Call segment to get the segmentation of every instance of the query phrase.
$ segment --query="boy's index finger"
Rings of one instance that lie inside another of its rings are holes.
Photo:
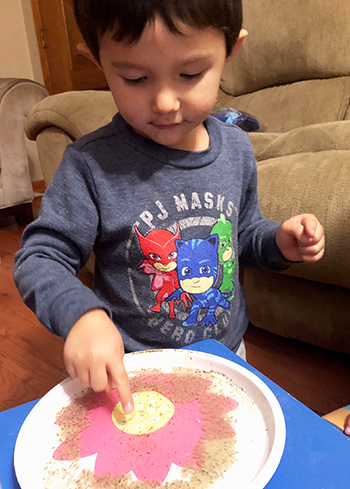
[[[129,414],[133,411],[134,407],[133,399],[130,387],[129,379],[123,363],[124,362],[120,362],[120,363],[111,367],[109,372],[110,378],[110,383],[111,387],[116,388],[118,392],[120,400],[124,413]]]

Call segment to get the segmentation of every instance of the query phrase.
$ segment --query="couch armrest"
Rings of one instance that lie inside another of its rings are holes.
[[[29,169],[24,126],[27,114],[35,104],[48,95],[47,91],[42,85],[27,79],[4,78],[0,80],[0,159],[1,176],[0,183],[1,190],[0,201],[0,208],[12,206],[32,201],[33,197],[33,193],[30,173]]]
[[[38,103],[30,112],[27,119],[25,130],[29,139],[36,139],[38,135],[45,129],[51,127],[56,127],[67,134],[73,141],[88,133],[93,131],[106,124],[110,121],[117,111],[113,98],[111,93],[106,91],[90,91],[72,91],[50,96]]]
[[[36,141],[41,169],[46,187],[49,185],[54,174],[62,159],[63,154],[67,146],[73,142],[73,139],[65,132],[56,127],[48,127],[40,132],[37,136]]]
[[[49,184],[62,158],[63,153],[68,144],[110,122],[117,110],[110,92],[88,90],[90,91],[72,91],[50,96],[38,103],[30,112],[26,122],[25,130],[29,139],[36,140],[41,167],[45,183]]]

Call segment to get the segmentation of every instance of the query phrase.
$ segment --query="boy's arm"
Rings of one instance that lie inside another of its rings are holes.
[[[71,328],[82,315],[89,310],[99,308],[107,310],[106,306],[89,288],[84,286],[77,277],[78,272],[87,261],[91,253],[98,230],[98,211],[92,197],[93,183],[85,163],[76,151],[68,150],[52,181],[43,197],[41,209],[38,219],[29,225],[24,231],[20,251],[16,254],[14,274],[15,282],[26,305],[33,310],[41,323],[54,333],[66,338]]]
[[[239,214],[238,229],[239,261],[242,266],[260,266],[266,269],[275,270],[284,270],[290,266],[290,262],[283,256],[276,243],[275,236],[277,231],[280,226],[279,222],[269,220],[262,215],[258,202],[257,183],[257,169],[254,155],[250,143],[244,163],[244,175]]]
[[[74,377],[78,377],[83,387],[91,387],[95,390],[108,390],[113,386],[117,387],[125,411],[132,411],[132,399],[128,380],[123,363],[124,348],[122,340],[116,327],[108,316],[110,312],[104,303],[87,287],[77,277],[78,272],[87,261],[92,251],[99,227],[99,214],[95,204],[94,183],[84,159],[74,150],[68,147],[61,165],[42,199],[42,206],[38,219],[29,225],[24,231],[20,250],[16,255],[14,275],[16,284],[24,301],[33,311],[41,322],[52,332],[59,335],[65,339],[64,356],[68,373]]]

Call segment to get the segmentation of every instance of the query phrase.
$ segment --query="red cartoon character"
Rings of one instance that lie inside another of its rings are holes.
[[[180,229],[177,223],[177,230],[175,235],[169,231],[162,229],[151,230],[145,237],[140,233],[136,226],[134,226],[136,233],[138,237],[141,249],[146,259],[136,269],[142,269],[144,273],[154,275],[152,286],[152,290],[159,290],[156,296],[157,304],[150,308],[153,311],[159,312],[163,301],[179,287],[176,269],[177,267],[177,252],[175,244],[175,240],[180,239]],[[175,318],[173,300],[169,304],[170,309],[169,314],[169,318]],[[181,297],[187,309],[188,305],[187,298],[189,298],[188,294],[182,294]]]

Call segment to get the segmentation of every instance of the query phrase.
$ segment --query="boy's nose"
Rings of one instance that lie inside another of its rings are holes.
[[[153,110],[157,112],[157,113],[166,114],[173,112],[178,111],[180,107],[180,101],[175,91],[170,89],[166,88],[165,89],[159,90],[154,94],[153,103]]]

